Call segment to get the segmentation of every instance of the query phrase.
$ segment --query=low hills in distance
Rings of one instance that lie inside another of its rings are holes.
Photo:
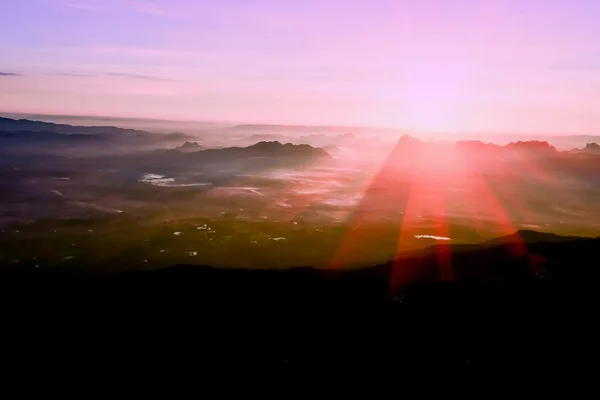
[[[557,152],[556,148],[545,141],[524,141],[512,142],[503,146],[490,143],[486,143],[479,141],[460,141],[455,144],[458,151],[467,151],[485,152],[505,150],[525,151],[534,153],[549,152]]]
[[[596,154],[600,154],[600,145],[599,145],[595,143],[589,143],[582,149],[574,149],[571,151],[576,152],[589,153]]]
[[[296,145],[289,143],[283,144],[276,141],[270,142],[260,142],[247,147],[234,147],[199,149],[193,144],[186,145],[169,150],[159,150],[149,153],[143,153],[134,157],[125,157],[114,162],[127,164],[133,162],[136,167],[144,169],[171,173],[197,169],[202,169],[207,176],[220,176],[229,175],[234,171],[241,173],[270,168],[290,168],[317,161],[331,159],[331,157],[325,150],[307,145]]]
[[[70,156],[84,154],[130,153],[134,151],[166,146],[181,142],[189,138],[189,135],[177,132],[165,134],[156,134],[141,130],[120,128],[112,126],[77,126],[21,119],[17,120],[6,118],[0,118],[0,152],[17,152],[21,154],[48,153]]]
[[[141,130],[120,128],[113,126],[76,126],[64,124],[58,124],[49,122],[35,121],[24,119],[17,120],[13,119],[0,117],[0,131],[23,131],[46,132],[51,132],[63,134],[111,134],[134,135],[148,135],[149,133]]]
[[[199,151],[205,149],[197,142],[192,142],[186,141],[183,145],[176,147],[175,150],[177,150],[181,152],[192,152]]]
[[[79,126],[21,119],[0,118],[0,140],[6,146],[21,146],[23,141],[34,141],[46,143],[50,145],[99,145],[103,142],[112,141],[145,147],[149,145],[158,146],[162,143],[184,142],[176,148],[183,152],[191,152],[207,148],[205,144],[201,145],[188,134],[177,132],[166,134],[154,134],[144,130],[106,126]],[[290,132],[300,133],[312,129],[317,131],[320,127],[309,127],[264,125],[238,125],[231,130],[264,129],[268,132],[279,132],[283,134],[271,133],[258,134],[252,133],[241,138],[232,137],[230,147],[236,146],[236,140],[250,145],[262,142],[292,142],[299,145],[308,144],[314,147],[324,147],[337,148],[345,146],[369,146],[369,141],[378,142],[377,137],[365,138],[349,132],[330,135],[322,133],[315,133],[307,135],[289,136]],[[558,150],[548,142],[540,140],[518,141],[502,145],[484,142],[480,140],[457,140],[454,147],[457,151],[487,153],[503,150],[516,150],[525,152],[550,154]],[[600,145],[589,141],[584,148],[571,150],[571,152],[594,154],[600,153]],[[424,142],[404,134],[399,140],[396,146],[406,146],[409,139],[416,143],[431,145],[438,142]],[[332,132],[339,132],[339,128],[335,128]]]
[[[290,143],[283,143],[276,141],[264,141],[245,147],[204,148],[196,142],[187,142],[182,145],[170,150],[158,153],[169,154],[174,151],[178,153],[185,153],[188,158],[200,159],[201,158],[225,161],[229,159],[255,157],[261,158],[268,157],[301,157],[305,156],[311,158],[330,157],[326,150],[320,148],[316,148],[306,144],[298,145]]]

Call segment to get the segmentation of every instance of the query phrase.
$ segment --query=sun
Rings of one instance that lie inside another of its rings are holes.
[[[467,78],[458,71],[447,71],[441,69],[422,68],[424,69],[404,75],[386,89],[388,95],[393,92],[396,104],[389,117],[395,125],[417,130],[430,131],[455,131],[465,128],[469,121],[468,104],[471,93]]]

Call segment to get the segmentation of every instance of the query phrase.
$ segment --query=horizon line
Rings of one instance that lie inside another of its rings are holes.
[[[178,119],[153,118],[128,116],[130,117],[99,115],[63,114],[15,112],[10,112],[0,111],[0,116],[13,115],[18,116],[41,117],[76,118],[81,118],[105,120],[117,119],[121,120],[159,122],[190,123],[209,125],[225,124],[233,127],[242,126],[261,126],[295,128],[333,128],[356,129],[391,130],[410,133],[458,135],[465,134],[502,135],[518,136],[521,135],[544,136],[600,136],[600,134],[588,133],[562,133],[534,132],[522,133],[487,130],[438,131],[401,127],[358,125],[311,124],[302,124],[276,123],[249,121],[230,121],[208,120]]]

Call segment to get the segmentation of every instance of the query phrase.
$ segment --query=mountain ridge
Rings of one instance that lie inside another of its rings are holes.
[[[597,328],[593,329],[598,299],[597,283],[598,273],[595,263],[572,258],[576,251],[583,257],[597,255],[598,241],[535,245],[530,250],[551,260],[541,268],[522,259],[505,259],[474,279],[464,279],[458,267],[456,280],[449,282],[422,280],[403,287],[390,288],[395,266],[391,264],[353,271],[321,271],[304,268],[289,270],[241,270],[217,269],[204,266],[180,265],[169,269],[113,275],[74,275],[67,272],[49,273],[43,269],[0,271],[0,297],[5,305],[3,319],[6,326],[4,360],[14,362],[42,355],[48,359],[75,360],[72,364],[80,368],[88,361],[91,369],[101,359],[113,360],[128,357],[127,372],[161,368],[172,370],[182,355],[198,366],[230,370],[232,366],[293,374],[316,367],[360,369],[367,365],[374,368],[408,370],[429,370],[433,367],[462,369],[483,368],[488,371],[521,369],[529,375],[540,368],[563,371],[565,365],[590,370],[580,354],[588,354],[597,344]],[[472,269],[487,262],[476,254],[456,259]],[[41,334],[40,326],[52,327]],[[83,348],[79,336],[88,344]]]
[[[68,134],[76,133],[83,134],[114,134],[118,133],[132,135],[150,135],[150,132],[127,128],[121,128],[113,126],[80,126],[39,121],[35,121],[26,119],[15,119],[0,117],[0,130],[9,131],[45,131],[57,133]]]

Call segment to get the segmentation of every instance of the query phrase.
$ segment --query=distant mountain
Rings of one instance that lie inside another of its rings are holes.
[[[277,158],[292,159],[297,158],[311,160],[321,158],[332,158],[325,150],[307,145],[296,145],[289,143],[283,144],[277,141],[263,141],[247,147],[228,147],[220,149],[208,149],[188,155],[195,159],[212,159],[224,162],[247,158]]]
[[[14,119],[0,117],[0,131],[41,131],[66,134],[115,134],[135,136],[143,136],[150,135],[150,132],[132,129],[125,129],[112,126],[77,126],[53,123],[23,119],[16,120]]]
[[[188,152],[182,152],[175,150],[157,150],[156,152],[143,154],[135,158],[135,163],[143,166],[147,170],[157,171],[161,173],[172,173],[176,171],[187,171],[191,168],[202,168],[207,175],[214,176],[227,176],[233,173],[239,173],[273,167],[284,168],[292,167],[319,160],[332,158],[325,150],[307,145],[296,145],[289,143],[285,144],[275,141],[268,142],[264,141],[247,147],[235,147],[217,148]],[[131,158],[123,158],[122,162],[129,165],[133,162]]]
[[[573,152],[586,153],[596,154],[600,154],[600,145],[599,145],[595,143],[589,143],[582,149],[576,149],[572,150]]]
[[[485,143],[475,140],[470,140],[468,141],[458,141],[455,147],[457,150],[465,152],[484,153],[496,152],[509,150],[523,152],[542,154],[549,154],[557,152],[556,148],[545,141],[524,141],[512,142],[504,146],[502,146],[490,143]]]
[[[389,156],[389,158],[393,159],[397,162],[404,162],[414,158],[419,157],[422,152],[428,149],[432,149],[436,146],[432,143],[428,143],[424,142],[417,138],[408,135],[404,135],[399,138],[396,144]]]
[[[425,145],[429,144],[413,136],[407,135],[402,135],[398,140],[396,146],[397,149],[413,149],[417,147],[421,147]]]
[[[243,157],[295,157],[315,159],[316,158],[329,158],[331,157],[325,150],[305,144],[296,145],[291,143],[282,144],[280,141],[263,141],[244,148],[226,148],[222,149],[206,150],[206,152],[213,152],[224,156]]]
[[[322,148],[329,154],[332,155],[336,155],[340,153],[340,151],[341,151],[339,147],[334,145],[329,145]]]
[[[0,130],[0,141],[5,142],[39,141],[48,142],[61,142],[65,143],[70,142],[87,142],[96,143],[110,140],[110,135],[104,134],[95,134],[93,135],[77,133],[73,133],[67,134],[41,130],[42,131],[4,131]]]
[[[190,141],[186,142],[182,145],[175,148],[175,150],[177,150],[181,152],[194,152],[203,150],[203,147],[196,142],[188,142]]]
[[[556,148],[548,143],[547,141],[537,141],[524,141],[512,142],[505,146],[504,147],[509,150],[518,150],[536,153],[552,153],[556,152]]]
[[[191,137],[182,133],[156,134],[134,129],[125,129],[109,126],[74,126],[21,119],[17,120],[6,118],[0,118],[0,152],[6,154],[12,152],[20,154],[64,154],[68,155],[122,153],[129,153],[140,150],[146,150],[150,148],[160,148],[175,142],[181,142]]]
[[[560,151],[545,141],[536,141],[516,142],[503,146],[475,141],[458,141],[455,146],[456,151],[467,161],[470,168],[483,174],[490,174],[498,177],[510,175],[514,177],[524,177],[542,173],[547,178],[551,177],[558,181],[563,178],[570,179],[574,177],[595,184],[600,183],[600,176],[597,172],[600,168],[600,153],[595,145],[591,144],[580,150]]]
[[[465,140],[463,141],[458,141],[455,146],[455,150],[463,152],[485,152],[498,151],[502,149],[502,146],[491,143],[485,143],[481,141],[475,140]]]

